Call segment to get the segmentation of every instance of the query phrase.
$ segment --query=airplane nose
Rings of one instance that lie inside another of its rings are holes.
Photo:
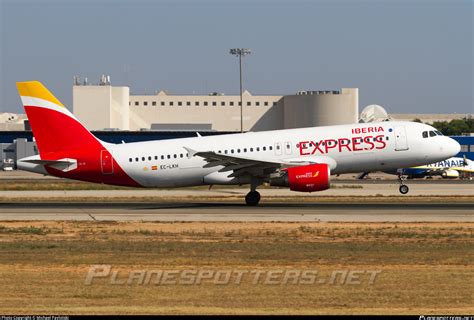
[[[459,143],[455,140],[451,138],[447,138],[449,139],[447,143],[446,150],[446,151],[449,155],[449,157],[452,157],[456,155],[461,151],[461,147]]]

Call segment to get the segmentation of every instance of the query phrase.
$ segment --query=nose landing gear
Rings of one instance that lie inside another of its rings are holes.
[[[409,191],[409,187],[403,183],[404,180],[401,174],[400,175],[399,173],[398,178],[400,184],[399,191],[402,194],[407,194]]]
[[[402,184],[401,186],[400,184],[399,191],[402,194],[407,194],[409,191],[409,187],[406,185]]]

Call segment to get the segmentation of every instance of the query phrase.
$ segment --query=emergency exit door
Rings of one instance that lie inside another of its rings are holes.
[[[108,150],[101,150],[101,166],[102,174],[113,174],[113,160],[112,156]]]

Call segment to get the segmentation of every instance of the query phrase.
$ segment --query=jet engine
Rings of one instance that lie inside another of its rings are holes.
[[[456,170],[449,169],[444,171],[443,170],[442,174],[441,174],[443,178],[458,178],[459,176],[459,172]]]
[[[330,186],[330,167],[326,164],[312,164],[308,165],[286,168],[281,171],[281,176],[270,179],[270,185],[274,186],[289,187],[293,191],[307,192],[322,191],[328,189]]]

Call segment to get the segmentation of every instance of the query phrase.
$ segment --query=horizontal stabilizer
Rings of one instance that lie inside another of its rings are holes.
[[[62,159],[55,160],[35,159],[22,159],[18,161],[39,165],[46,166],[65,172],[73,170],[77,168],[77,159],[64,158]]]
[[[74,162],[67,160],[46,160],[36,159],[32,159],[30,160],[21,160],[24,162],[35,164],[44,165],[63,164],[71,164]]]

